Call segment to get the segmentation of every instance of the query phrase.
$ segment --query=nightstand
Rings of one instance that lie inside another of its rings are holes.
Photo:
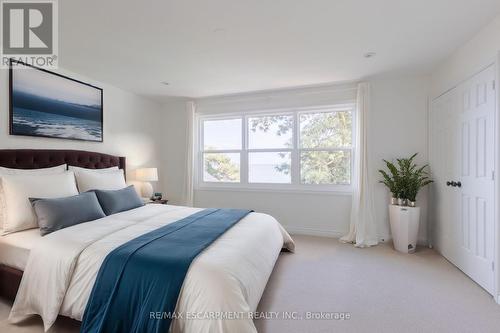
[[[168,201],[169,200],[163,199],[161,200],[149,200],[145,201],[145,204],[160,204],[167,205]]]

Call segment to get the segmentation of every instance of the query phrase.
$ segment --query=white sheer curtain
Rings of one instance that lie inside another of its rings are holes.
[[[344,242],[354,243],[356,247],[368,247],[378,244],[378,239],[375,218],[374,219],[373,193],[369,178],[370,168],[368,158],[368,120],[370,109],[370,87],[369,83],[360,83],[357,90],[356,115],[355,119],[356,147],[354,154],[354,161],[353,180],[354,178],[350,224],[350,232],[340,239]]]
[[[186,123],[186,145],[185,149],[186,153],[186,169],[184,183],[184,192],[183,197],[184,205],[192,207],[194,204],[194,183],[193,179],[194,171],[194,149],[193,147],[195,134],[194,131],[194,124],[195,120],[196,106],[195,102],[187,102],[186,105],[187,120]]]

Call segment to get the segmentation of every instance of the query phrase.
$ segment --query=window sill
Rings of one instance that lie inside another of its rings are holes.
[[[287,188],[281,187],[277,188],[263,187],[248,187],[240,186],[236,187],[230,186],[214,186],[207,185],[205,186],[198,186],[193,189],[196,191],[209,191],[232,192],[249,192],[272,193],[295,194],[308,194],[319,195],[342,196],[352,196],[352,189],[325,189],[303,188]]]

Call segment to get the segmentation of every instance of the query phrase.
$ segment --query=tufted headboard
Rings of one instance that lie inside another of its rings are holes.
[[[117,166],[126,173],[126,161],[125,157],[119,157],[101,153],[75,150],[48,150],[26,149],[8,149],[4,150],[0,150],[0,167],[23,169],[30,169],[54,167],[65,163],[71,166],[83,167],[93,169],[99,169]]]

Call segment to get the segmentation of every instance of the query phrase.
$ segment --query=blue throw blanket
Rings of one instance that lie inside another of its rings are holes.
[[[251,212],[247,210],[227,209],[207,209],[145,234],[122,245],[108,254],[100,268],[83,317],[81,332],[104,333],[139,332],[168,332],[171,320],[167,314],[174,314],[176,305],[181,288],[191,262],[207,247],[234,225]],[[151,313],[162,313],[163,318],[159,319],[151,318]]]

